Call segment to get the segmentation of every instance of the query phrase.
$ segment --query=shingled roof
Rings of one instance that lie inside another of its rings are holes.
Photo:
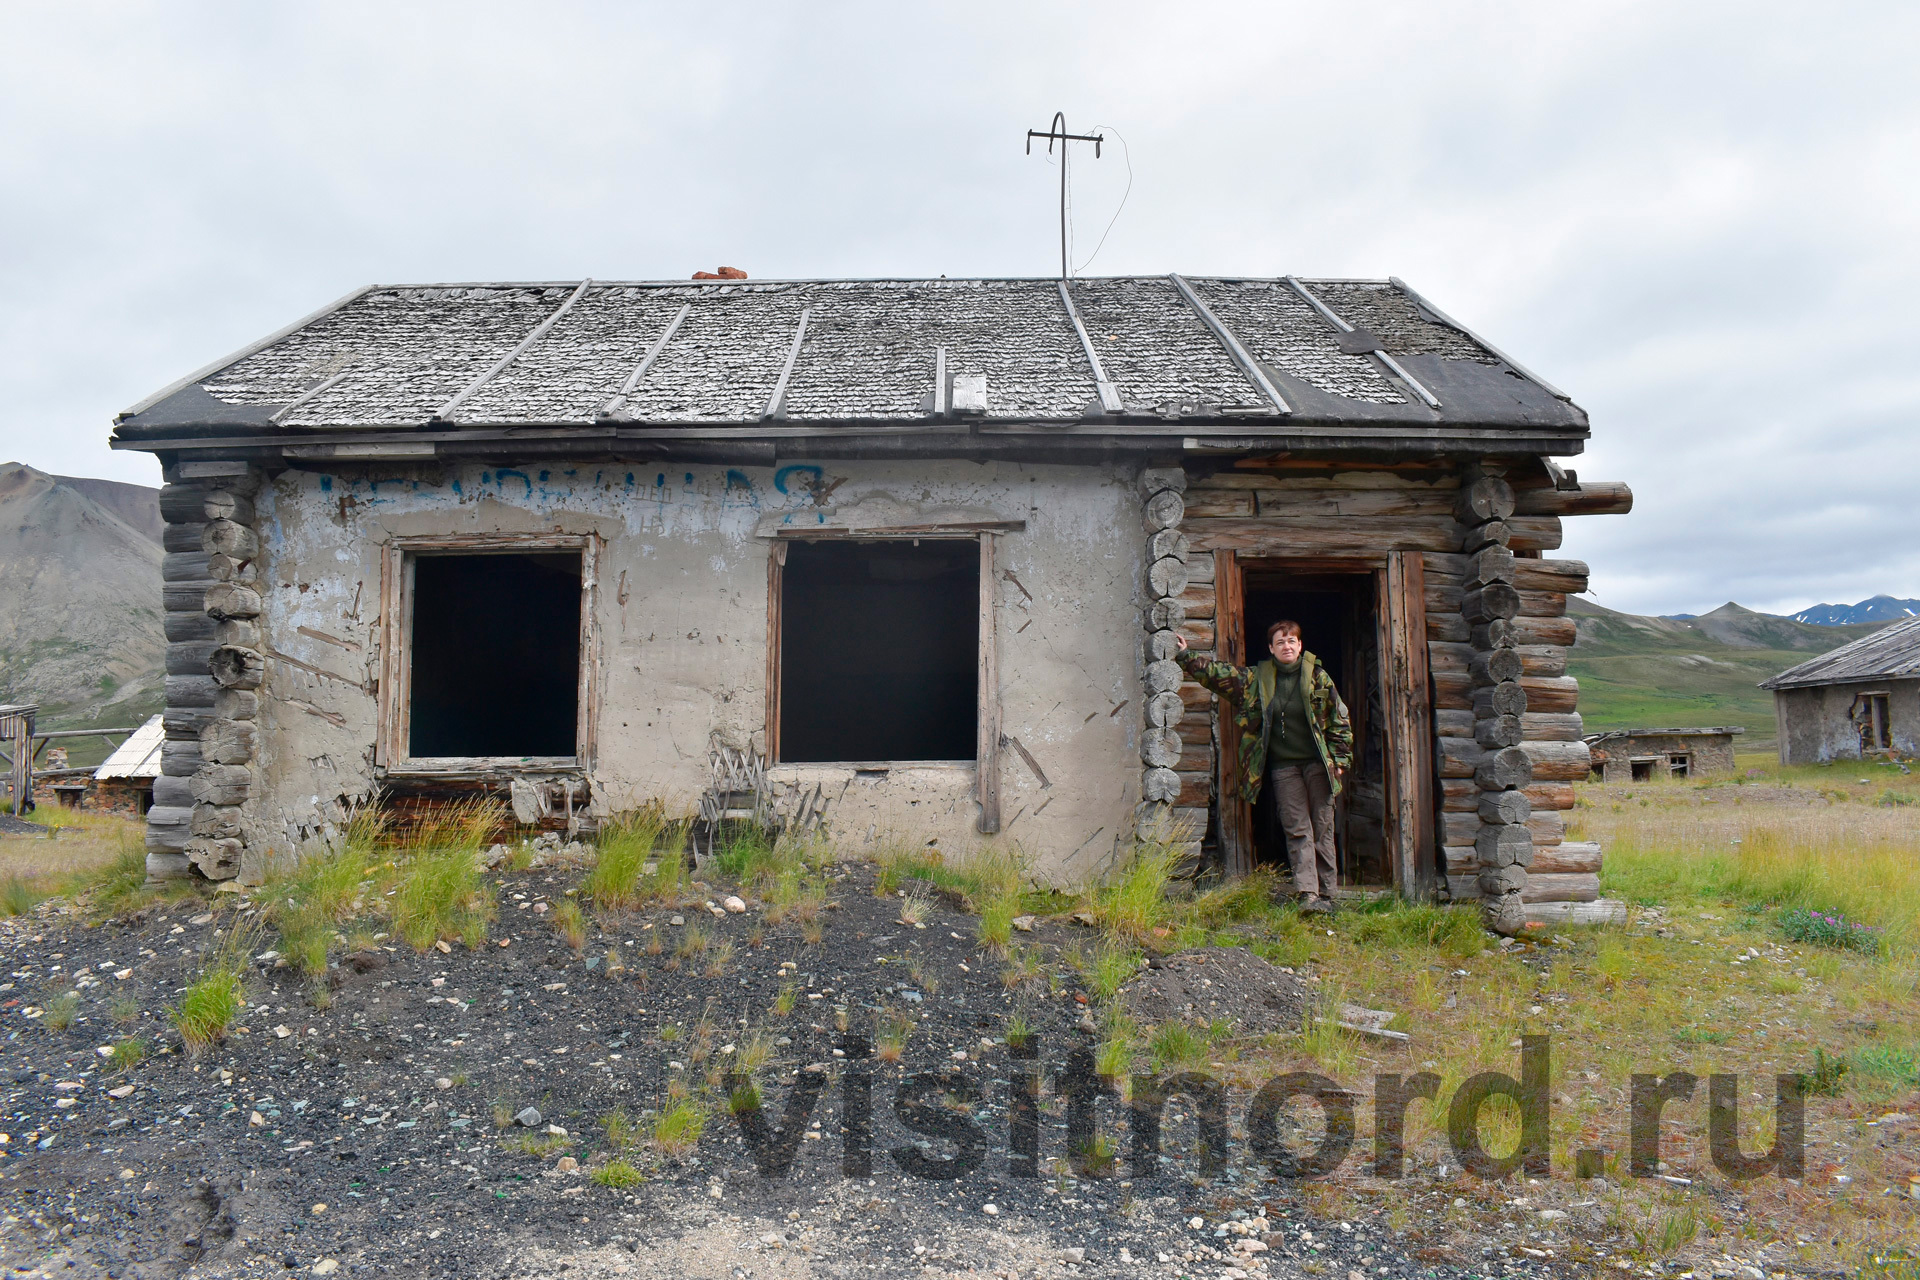
[[[1509,437],[1518,450],[1577,453],[1587,433],[1586,413],[1398,281],[1162,277],[1073,280],[983,279],[494,284],[368,287],[141,402],[118,417],[117,447],[165,448],[169,439],[501,428],[641,427],[656,435],[832,434],[854,426],[894,433],[1044,429],[1154,435],[1310,433],[1317,429]]]
[[[1920,679],[1920,618],[1910,618],[1895,623],[1761,682],[1761,687],[1776,690],[1885,679]]]

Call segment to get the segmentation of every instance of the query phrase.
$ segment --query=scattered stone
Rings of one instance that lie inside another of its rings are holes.
[[[525,1108],[514,1116],[514,1123],[523,1127],[533,1128],[541,1124],[543,1119],[541,1112],[535,1108],[530,1106]]]
[[[123,1099],[132,1095],[135,1090],[135,1086],[131,1084],[125,1084],[107,1091],[107,1096],[116,1099]]]
[[[1033,915],[1024,915],[1013,918],[1012,923],[1013,928],[1025,932],[1032,932],[1037,922],[1037,917]]]
[[[294,1034],[290,1028],[284,1025],[277,1025],[272,1028],[272,1032],[275,1037],[279,1039],[284,1039],[289,1037]]]
[[[983,1206],[983,1212],[988,1216],[998,1216],[999,1212],[998,1206],[992,1203],[988,1203]]]
[[[1061,1249],[1059,1256],[1061,1261],[1073,1264],[1079,1264],[1084,1263],[1086,1255],[1085,1247],[1074,1246]]]
[[[439,939],[434,942],[435,948],[443,954],[450,954],[452,950],[450,943],[443,939]]]
[[[211,923],[213,919],[212,913],[201,913],[190,918],[189,925],[200,926]]]
[[[1076,923],[1088,927],[1093,927],[1096,923],[1095,918],[1091,912],[1079,911],[1072,914],[1071,919]]]
[[[729,896],[722,902],[726,912],[734,914],[744,913],[747,909],[746,903],[739,896]]]
[[[553,1124],[548,1124],[545,1130],[546,1134],[550,1136],[563,1138],[568,1136],[568,1131],[563,1127]],[[535,1124],[539,1123],[536,1119]]]
[[[676,927],[685,925],[685,920],[683,915],[675,914],[669,917],[668,924]]]
[[[337,1260],[330,1258],[318,1260],[311,1268],[311,1273],[318,1276],[330,1275],[339,1270],[339,1264]]]
[[[578,1159],[571,1156],[563,1156],[556,1163],[556,1171],[563,1174],[576,1172],[579,1167]]]

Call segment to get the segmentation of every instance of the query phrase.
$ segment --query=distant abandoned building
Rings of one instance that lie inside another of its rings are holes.
[[[1735,769],[1733,738],[1745,732],[1742,726],[1721,727],[1629,729],[1590,735],[1585,739],[1590,751],[1593,777],[1608,783],[1729,774]]]
[[[104,810],[143,814],[151,810],[156,779],[161,775],[163,746],[165,741],[163,716],[152,716],[140,726],[110,754],[94,773],[87,799],[88,806]]]
[[[578,825],[657,796],[681,811],[737,804],[740,776],[787,822],[820,821],[851,846],[891,840],[960,854],[990,837],[1021,847],[1042,879],[1063,883],[1099,870],[1154,823],[1173,823],[1235,874],[1279,854],[1265,819],[1237,800],[1235,733],[1171,659],[1176,637],[1239,662],[1258,657],[1269,620],[1296,617],[1351,704],[1360,745],[1344,808],[1344,879],[1422,896],[1492,897],[1502,910],[1596,897],[1599,848],[1562,842],[1573,781],[1588,776],[1564,601],[1588,582],[1584,564],[1550,560],[1565,515],[1627,511],[1626,486],[1583,484],[1550,460],[1583,450],[1586,413],[1399,282],[1167,277],[371,287],[145,399],[118,419],[114,447],[152,451],[163,461],[169,660],[167,738],[148,838],[153,875],[259,876],[269,860],[331,838],[354,804],[497,791],[523,821]]]
[[[1774,693],[1781,763],[1790,765],[1821,763],[1893,753],[1910,756],[1920,752],[1920,618],[1902,620],[1761,682]]]

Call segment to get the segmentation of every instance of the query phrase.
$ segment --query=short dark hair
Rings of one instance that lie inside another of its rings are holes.
[[[1267,644],[1270,648],[1276,635],[1283,632],[1303,639],[1302,629],[1298,622],[1288,619],[1272,622],[1268,627],[1266,633]]]

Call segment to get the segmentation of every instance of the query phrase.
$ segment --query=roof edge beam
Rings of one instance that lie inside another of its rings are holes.
[[[1571,397],[1486,340],[1483,336],[1454,319],[1429,301],[1398,277],[1389,277],[1389,283],[1401,291],[1420,308],[1426,311],[1443,323],[1465,335],[1528,379],[1533,381],[1556,398],[1571,404]]]
[[[115,417],[116,423],[138,415],[184,389],[231,367],[302,329],[327,317],[369,294],[381,286],[369,284],[356,289],[308,315],[178,380],[136,402]]]
[[[1443,407],[1438,398],[1399,364],[1395,359],[1382,348],[1377,347],[1371,354],[1405,384],[1413,390],[1434,410]],[[1296,276],[1286,276],[1284,281],[1342,334],[1355,333],[1354,327],[1309,290]]]
[[[1123,413],[1123,404],[1117,388],[1108,378],[1101,361],[1071,297],[1067,282],[1062,280],[1058,282],[1058,290],[1066,313],[1077,335],[1094,373],[1099,401],[1104,413]]]
[[[581,281],[570,296],[504,357],[439,408],[432,417],[436,421],[452,421],[454,412],[495,377],[508,368],[558,322],[584,294],[592,283],[590,278]]]
[[[619,391],[598,410],[595,416],[601,418],[612,416],[624,407],[625,401],[634,391],[690,314],[692,304],[683,304],[625,381]]]
[[[1280,392],[1231,330],[1208,308],[1188,282],[1179,273],[1169,273],[1168,278],[1182,297],[1221,344],[1241,370],[1274,405],[1279,413],[1291,415],[1293,411]]]

